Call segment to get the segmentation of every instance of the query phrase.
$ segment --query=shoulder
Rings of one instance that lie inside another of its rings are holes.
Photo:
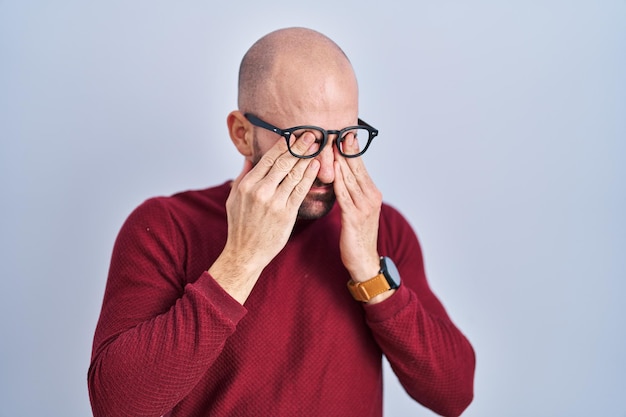
[[[159,205],[165,208],[173,211],[200,210],[214,209],[219,211],[225,207],[225,203],[230,191],[230,180],[220,185],[204,189],[196,190],[189,190],[181,192],[165,197],[155,197],[147,200],[143,204],[152,205]]]
[[[379,244],[386,250],[392,253],[399,251],[403,251],[407,249],[420,251],[420,245],[416,233],[411,225],[404,215],[397,209],[393,206],[387,203],[383,203],[381,210],[379,225]]]
[[[221,185],[200,190],[190,190],[174,194],[170,196],[159,196],[150,198],[144,201],[131,212],[124,223],[121,231],[144,230],[159,231],[163,234],[170,235],[178,230],[193,228],[197,225],[205,223],[211,218],[220,219],[225,218],[225,204],[230,188],[230,181]]]
[[[184,191],[168,196],[160,196],[149,198],[142,203],[132,212],[130,217],[159,218],[168,217],[173,219],[180,218],[184,218],[189,216],[194,217],[195,213],[201,213],[214,212],[218,213],[225,212],[225,203],[230,191],[230,181],[217,186],[199,190],[190,190]]]
[[[381,210],[380,221],[381,227],[390,228],[407,228],[412,229],[409,223],[402,213],[396,208],[388,203],[384,202],[382,205]]]

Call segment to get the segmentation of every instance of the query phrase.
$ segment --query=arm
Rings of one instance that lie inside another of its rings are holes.
[[[114,249],[100,318],[96,331],[88,382],[94,416],[160,416],[172,408],[193,388],[210,367],[238,322],[245,314],[245,309],[221,289],[207,272],[195,282],[186,286],[182,269],[184,255],[181,250],[185,244],[170,215],[158,200],[149,200],[132,213],[119,233]]]
[[[294,158],[288,151],[286,142],[278,141],[254,166],[251,160],[247,158],[241,175],[233,182],[231,192],[226,203],[228,215],[228,237],[223,251],[208,271],[229,294],[243,304],[252,290],[262,271],[286,244],[296,220],[298,209],[315,179],[319,168],[319,161],[315,160]],[[303,153],[316,140],[312,134],[306,134],[293,145],[295,150]],[[237,123],[231,121],[236,117],[231,116],[228,123]]]
[[[404,218],[392,208],[385,207],[381,219],[381,235],[380,252],[394,258],[402,279],[402,286],[384,303],[366,305],[366,319],[377,342],[383,351],[400,381],[411,397],[433,411],[445,416],[459,416],[472,401],[475,360],[474,352],[469,342],[450,320],[443,307],[428,285],[425,274],[421,250],[417,238]]]
[[[100,319],[96,332],[88,382],[92,407],[96,416],[159,416],[171,409],[182,400],[208,371],[246,311],[243,305],[263,269],[285,245],[296,218],[298,208],[314,180],[319,166],[318,161],[300,160],[290,155],[285,142],[279,140],[254,167],[247,161],[241,174],[234,183],[226,205],[228,221],[228,235],[222,253],[195,282],[188,284],[184,272],[188,244],[171,215],[157,200],[150,200],[131,215],[120,232],[115,246]],[[308,147],[315,139],[310,134],[293,146]]]
[[[450,321],[442,306],[430,289],[426,281],[420,248],[416,237],[411,228],[399,214],[387,206],[381,215],[382,195],[369,176],[361,158],[347,159],[335,155],[335,190],[342,213],[342,226],[340,238],[341,259],[354,281],[364,281],[376,275],[379,269],[379,254],[390,256],[397,265],[404,284],[397,290],[388,291],[373,298],[365,305],[367,321],[373,332],[374,336],[406,390],[417,401],[434,411],[446,416],[457,416],[468,406],[473,397],[473,380],[475,361],[473,349],[467,340]]]

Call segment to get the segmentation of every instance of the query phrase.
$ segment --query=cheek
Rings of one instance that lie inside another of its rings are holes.
[[[260,143],[262,142],[259,138],[255,136],[253,140],[252,152],[252,161],[254,165],[256,165],[264,154],[269,150],[270,146],[269,147],[267,143]]]

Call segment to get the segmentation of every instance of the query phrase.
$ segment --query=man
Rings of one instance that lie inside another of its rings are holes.
[[[382,416],[382,383],[381,354],[385,354],[406,391],[418,402],[444,416],[459,416],[473,397],[474,354],[471,345],[453,324],[426,282],[420,248],[415,234],[399,213],[384,203],[359,156],[378,132],[358,118],[358,87],[351,64],[336,44],[316,31],[292,27],[271,33],[254,44],[244,57],[240,68],[238,108],[226,118],[231,139],[244,158],[244,168],[235,180],[216,187],[148,200],[132,213],[121,229],[114,250],[88,378],[91,402],[95,416]]]

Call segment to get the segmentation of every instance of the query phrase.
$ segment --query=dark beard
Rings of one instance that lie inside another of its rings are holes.
[[[298,211],[298,218],[305,220],[314,220],[323,217],[329,213],[333,207],[336,200],[336,197],[332,185],[327,192],[323,194],[307,194]],[[313,185],[313,187],[326,185],[317,179],[316,180]]]

